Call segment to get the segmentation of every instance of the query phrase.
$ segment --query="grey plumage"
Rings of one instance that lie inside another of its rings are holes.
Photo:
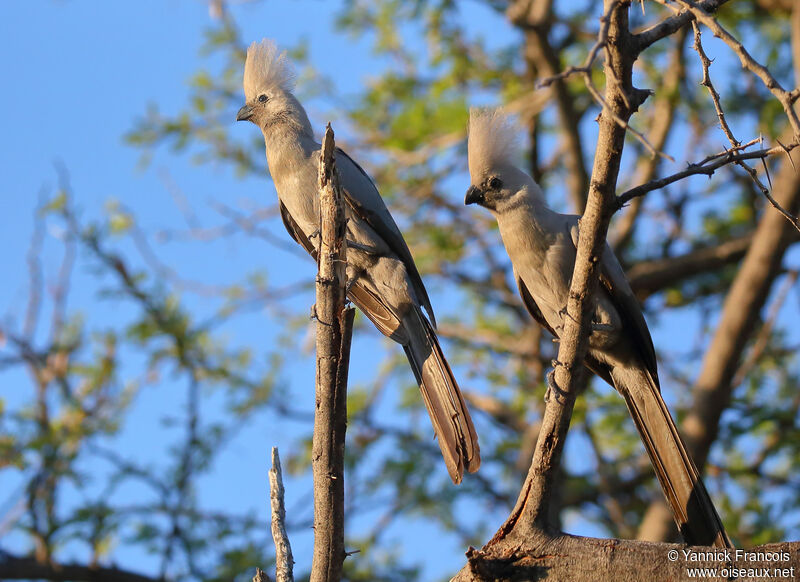
[[[682,535],[689,544],[731,546],[717,513],[660,394],[655,349],[641,309],[613,252],[606,245],[600,267],[600,285],[596,295],[586,366],[616,388],[624,398],[644,444]],[[468,147],[471,184],[465,199],[466,204],[476,203],[490,210],[497,220],[502,239],[513,266],[513,273],[526,307],[537,322],[558,337],[562,329],[579,236],[579,220],[577,216],[561,214],[546,208],[539,187],[533,179],[514,165],[514,130],[509,120],[496,110],[472,109],[470,117]]]
[[[475,430],[464,400],[441,349],[434,330],[435,322],[429,298],[413,259],[401,233],[372,181],[360,166],[341,150],[337,150],[336,162],[346,203],[348,297],[375,325],[383,334],[402,345],[407,355],[432,421],[450,477],[456,484],[461,481],[464,470],[475,472],[480,464],[479,449]],[[316,142],[306,112],[292,93],[293,74],[290,63],[270,40],[250,45],[245,66],[244,85],[246,103],[237,114],[237,120],[249,120],[260,128],[264,136],[269,170],[277,189],[282,219],[291,236],[313,256],[317,254],[319,221],[317,178],[320,144]]]

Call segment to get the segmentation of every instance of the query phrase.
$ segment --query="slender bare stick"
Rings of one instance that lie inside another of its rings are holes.
[[[279,455],[277,447],[273,447],[271,451],[272,461],[272,466],[269,473],[271,515],[271,530],[276,550],[276,582],[293,582],[293,556],[288,536],[285,527],[284,489]]]
[[[719,38],[730,47],[739,58],[742,67],[757,76],[781,104],[788,118],[794,133],[794,141],[800,141],[800,119],[794,110],[793,105],[797,98],[797,92],[785,90],[765,66],[755,60],[740,42],[718,22],[716,18],[704,10],[702,6],[689,0],[676,0],[683,8],[691,13],[693,17],[706,26],[713,32],[714,36]],[[656,0],[660,3],[666,4],[668,0]]]
[[[346,394],[347,376],[354,309],[345,310],[346,258],[345,220],[343,198],[335,165],[335,149],[333,131],[328,123],[320,154],[319,187],[320,215],[318,265],[315,308],[317,320],[316,348],[317,352],[316,404],[312,451],[312,464],[314,484],[314,521],[315,539],[310,582],[336,582],[340,580],[345,553],[344,546],[344,453],[346,422]]]
[[[755,140],[738,148],[708,156],[700,162],[689,164],[686,169],[665,177],[652,180],[628,190],[618,196],[614,206],[617,211],[633,199],[693,175],[704,175],[711,176],[719,168],[739,161],[759,159],[785,152],[789,149],[794,149],[797,144],[792,144],[791,148],[778,146],[747,152],[742,151],[742,148],[760,140]],[[793,217],[788,217],[790,222],[794,223]]]

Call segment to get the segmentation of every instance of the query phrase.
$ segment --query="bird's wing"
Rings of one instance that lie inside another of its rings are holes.
[[[408,341],[406,333],[403,329],[399,320],[392,310],[384,304],[382,300],[357,281],[352,284],[348,293],[349,297],[383,334],[405,345]],[[280,202],[280,214],[285,227],[294,240],[299,244],[316,260],[317,256],[317,251],[313,244],[298,225],[282,202]]]
[[[542,313],[521,277],[519,277],[515,270],[514,274],[517,285],[524,304],[527,310],[536,322],[551,333],[555,338],[559,337],[544,317]],[[613,385],[608,366],[598,361],[594,357],[587,353],[584,363],[590,370],[610,384]]]
[[[317,261],[317,252],[314,246],[293,218],[283,203],[279,201],[280,214],[284,225],[291,237],[299,244]]]
[[[337,165],[346,201],[356,216],[367,223],[386,243],[402,262],[405,266],[418,299],[426,310],[435,329],[435,318],[428,295],[409,249],[401,233],[378,191],[368,174],[344,151],[337,148]]]
[[[599,280],[602,288],[606,293],[622,320],[625,333],[631,334],[630,341],[638,349],[646,368],[650,374],[656,386],[659,386],[656,354],[651,335],[638,301],[633,292],[621,266],[610,248],[606,243],[600,263]],[[578,244],[579,227],[577,217],[571,228],[571,237],[576,248]]]

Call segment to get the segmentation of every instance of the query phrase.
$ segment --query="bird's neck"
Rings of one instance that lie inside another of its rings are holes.
[[[538,247],[547,245],[549,224],[556,213],[546,207],[543,201],[537,196],[528,196],[518,200],[514,205],[503,209],[503,211],[494,213],[497,220],[500,233],[506,247],[510,255],[514,251],[527,252],[531,246]],[[525,250],[515,248],[518,246],[525,247]]]
[[[306,127],[296,123],[276,123],[262,128],[265,141],[267,159],[271,175],[276,182],[280,180],[283,175],[297,168],[321,147],[314,139],[310,124]]]

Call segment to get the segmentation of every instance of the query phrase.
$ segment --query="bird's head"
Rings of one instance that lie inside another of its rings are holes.
[[[516,167],[514,159],[518,152],[516,132],[510,119],[497,109],[471,108],[468,135],[468,155],[471,183],[465,197],[465,204],[477,204],[486,208],[495,213],[500,213],[539,191],[530,177]]]
[[[245,104],[238,112],[236,121],[250,121],[265,131],[275,125],[286,123],[298,126],[311,132],[311,127],[304,109],[292,93],[294,85],[294,71],[285,51],[280,52],[273,41],[265,39],[258,43],[254,42],[248,47],[243,83],[246,100]]]

